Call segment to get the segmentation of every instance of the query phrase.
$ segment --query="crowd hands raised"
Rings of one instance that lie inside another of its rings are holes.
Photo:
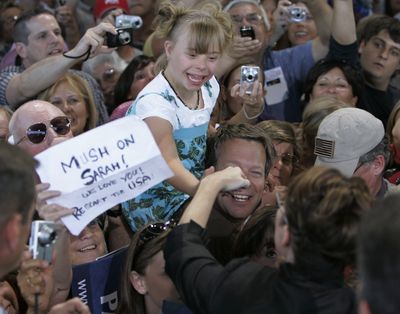
[[[395,291],[399,276],[397,239],[400,234],[399,194],[400,172],[400,78],[400,8],[395,0],[375,1],[368,7],[366,3],[348,0],[260,1],[256,0],[204,1],[75,0],[55,1],[8,1],[0,4],[0,180],[3,191],[0,201],[0,313],[95,313],[84,300],[72,296],[73,273],[77,266],[93,263],[98,258],[120,249],[126,252],[119,276],[116,303],[109,309],[116,313],[359,313],[397,313],[400,309]],[[75,211],[50,201],[63,194],[38,178],[34,156],[51,147],[126,115],[136,115],[146,123],[174,176],[133,199],[117,205],[89,223],[77,237],[65,227],[62,219]],[[35,259],[27,246],[32,220],[52,221],[56,224],[57,239],[50,260]],[[107,38],[121,34],[115,19],[125,15],[134,16],[139,23],[128,31],[129,41],[108,48]]]

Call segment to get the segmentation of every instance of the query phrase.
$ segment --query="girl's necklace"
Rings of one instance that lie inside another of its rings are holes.
[[[199,109],[200,105],[200,90],[197,90],[197,97],[196,106],[192,108],[187,105],[186,104],[179,95],[176,91],[172,85],[169,81],[164,72],[162,72],[162,73],[164,77],[167,81],[169,84],[171,88],[180,100],[185,106],[191,110],[195,110]]]

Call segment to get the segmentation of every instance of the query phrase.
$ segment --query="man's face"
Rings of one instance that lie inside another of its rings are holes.
[[[261,16],[260,11],[256,6],[250,3],[241,3],[243,4],[238,4],[232,7],[228,12],[232,19],[234,28],[235,28],[237,35],[239,35],[240,26],[252,26],[254,30],[255,34],[255,38],[266,45],[267,45],[270,38],[270,32],[267,32],[267,30],[263,20],[254,21],[254,23],[250,17],[255,16]],[[237,22],[240,20],[241,18],[241,22]]]
[[[18,120],[16,121],[15,132],[13,132],[15,142],[17,143],[21,141],[18,145],[19,146],[34,156],[50,147],[73,137],[71,130],[65,135],[58,134],[50,125],[50,121],[57,117],[66,117],[66,115],[59,109],[53,105],[40,103],[33,105],[28,108],[23,108],[21,112],[18,113]],[[26,137],[27,129],[31,126],[38,123],[44,123],[46,126],[46,134],[43,141],[37,144],[33,143]]]
[[[218,193],[217,202],[222,211],[226,212],[231,216],[238,219],[244,219],[250,215],[257,207],[260,203],[264,189],[265,177],[265,172],[266,154],[263,145],[256,141],[240,139],[230,139],[220,145],[216,166],[216,170],[222,170],[229,166],[236,166],[240,167],[250,183],[249,187],[233,191]]]
[[[393,74],[398,67],[399,69],[400,59],[400,44],[393,41],[386,30],[381,30],[378,34],[374,36],[367,42],[361,42],[359,49],[361,65],[373,82],[380,82],[384,84],[388,84]]]
[[[59,24],[53,16],[48,14],[42,14],[33,18],[27,22],[27,26],[30,31],[28,38],[28,45],[23,44],[22,52],[20,52],[20,55],[23,60],[24,66],[28,67],[35,63],[44,59],[49,56],[61,54],[64,49],[64,42]]]

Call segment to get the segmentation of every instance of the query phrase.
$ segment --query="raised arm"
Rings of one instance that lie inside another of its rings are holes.
[[[353,4],[352,0],[334,0],[334,6],[332,26],[332,36],[339,44],[344,45],[348,45],[356,42],[356,25],[353,8]]]
[[[249,181],[244,176],[242,170],[238,167],[229,167],[223,170],[213,173],[207,176],[201,180],[197,191],[193,199],[184,212],[179,223],[182,224],[188,223],[192,220],[202,227],[205,228],[214,203],[217,196],[222,190],[235,190],[249,185]]]
[[[21,103],[33,97],[43,90],[50,86],[62,76],[69,69],[82,60],[86,58],[86,53],[90,50],[90,58],[102,52],[110,51],[110,49],[103,45],[104,37],[106,32],[116,33],[114,25],[106,23],[102,23],[94,27],[89,29],[74,48],[62,55],[52,56],[44,59],[34,64],[21,73],[14,76],[10,81],[6,89],[6,96],[9,106],[14,109]]]
[[[313,40],[312,45],[312,51],[314,60],[317,61],[325,57],[329,50],[329,40],[331,35],[332,19],[332,8],[328,5],[326,0],[307,0],[305,2],[308,8],[314,19],[317,29],[318,37]]]
[[[197,188],[199,181],[193,174],[184,167],[179,157],[174,139],[172,134],[173,130],[171,124],[167,120],[157,117],[149,117],[144,120],[149,127],[162,154],[168,165],[174,173],[173,177],[167,180],[172,185],[177,189],[189,195],[193,196]]]

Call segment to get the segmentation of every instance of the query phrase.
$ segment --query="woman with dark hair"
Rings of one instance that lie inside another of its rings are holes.
[[[160,314],[163,300],[168,300],[173,302],[178,300],[179,296],[174,285],[169,277],[165,274],[164,267],[165,263],[163,254],[163,250],[169,230],[175,225],[171,221],[164,223],[161,222],[148,225],[136,232],[129,246],[125,264],[121,281],[121,296],[117,313],[146,314]]]
[[[270,313],[345,314],[358,312],[355,292],[344,285],[344,269],[355,262],[356,238],[362,217],[371,206],[372,198],[365,182],[359,177],[346,178],[338,170],[321,167],[315,167],[300,174],[291,181],[285,200],[276,213],[274,239],[275,247],[279,255],[284,261],[278,270],[252,262],[247,259],[235,259],[222,267],[204,246],[203,239],[206,226],[215,198],[220,192],[227,193],[248,186],[249,182],[239,167],[229,167],[224,170],[212,173],[202,179],[195,195],[183,214],[180,223],[169,235],[164,252],[166,261],[166,271],[175,284],[186,305],[196,313]]]
[[[322,59],[315,64],[309,71],[305,81],[304,90],[304,102],[307,107],[308,102],[322,96],[330,96],[340,100],[350,105],[355,106],[361,101],[362,90],[364,82],[362,75],[352,66],[341,61],[328,59]]]
[[[114,103],[116,106],[112,112],[110,119],[111,120],[124,116],[131,103],[135,99],[138,94],[155,76],[154,69],[155,59],[144,55],[141,55],[134,58],[125,69],[120,76],[115,86],[114,93]]]

